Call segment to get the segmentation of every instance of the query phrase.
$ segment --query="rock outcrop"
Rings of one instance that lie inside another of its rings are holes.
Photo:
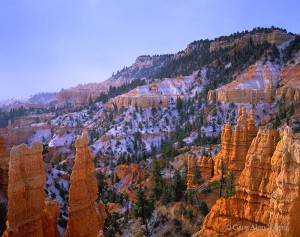
[[[88,139],[86,134],[81,135],[83,136],[77,138],[75,142],[76,151],[75,162],[72,173],[70,179],[69,204],[69,216],[68,223],[65,234],[65,237],[71,237],[75,236],[80,237],[96,237],[101,228],[101,224],[99,220],[99,215],[98,204],[96,203],[98,190],[97,181],[94,174],[95,168],[92,160],[94,157],[88,146]]]
[[[187,160],[188,165],[187,182],[187,190],[193,189],[197,187],[197,186],[194,181],[195,173],[195,160],[194,155],[188,155]]]
[[[257,103],[263,101],[270,103],[274,101],[275,95],[275,88],[278,83],[280,79],[281,71],[279,66],[274,64],[269,63],[265,64],[259,60],[257,63],[249,67],[240,74],[237,77],[234,81],[219,88],[208,92],[208,100],[211,101],[246,103],[248,102],[253,103]]]
[[[56,201],[51,200],[53,199],[47,198],[45,201],[45,207],[43,213],[42,219],[43,229],[43,237],[60,237],[60,234],[57,228],[57,224],[59,216],[59,203]]]
[[[171,103],[175,103],[177,98],[178,97],[183,98],[194,83],[197,76],[196,72],[189,76],[180,76],[176,78],[167,78],[162,81],[153,83],[148,85],[140,86],[132,90],[127,93],[121,95],[114,98],[113,101],[118,107],[125,107],[125,108],[137,106],[142,108],[157,107],[159,106],[166,107]],[[107,103],[108,106],[112,107],[112,103]]]
[[[272,194],[270,202],[270,218],[269,225],[275,228],[270,228],[269,237],[300,236],[300,228],[299,224],[300,216],[300,142],[293,137],[292,132],[290,128],[286,128],[281,132],[282,139],[277,146],[276,151],[282,151],[282,158],[280,162],[281,165],[280,172],[276,180],[276,188]]]
[[[220,175],[220,165],[222,160],[225,167],[225,172],[232,170],[236,178],[238,178],[243,170],[245,165],[246,156],[252,141],[256,135],[258,130],[255,125],[255,121],[253,109],[253,106],[250,107],[249,118],[247,114],[245,108],[242,104],[239,108],[238,113],[237,125],[235,126],[234,131],[232,131],[230,119],[228,122],[222,129],[221,140],[222,144],[221,149],[218,155],[214,159],[214,176],[216,177]]]
[[[0,136],[0,192],[7,198],[8,179],[8,174],[9,160],[8,156],[9,157],[5,144],[4,140],[2,136]]]
[[[284,69],[281,75],[281,79],[280,83],[279,83],[281,87],[276,91],[276,97],[278,100],[282,98],[284,101],[289,102],[299,102],[300,100],[300,63],[299,65],[300,59],[294,59],[299,61],[295,64],[290,64],[284,68]]]
[[[254,45],[258,45],[267,42],[271,44],[279,45],[280,44],[291,39],[293,37],[292,36],[282,31],[278,30],[275,30],[271,33],[262,33],[246,34],[243,36],[239,38],[234,40],[230,40],[226,41],[227,40],[221,40],[213,41],[210,46],[210,52],[214,51],[220,48],[224,48],[231,47],[235,46],[235,50],[241,49],[249,45],[250,41],[252,41]]]
[[[296,237],[300,235],[300,229],[298,223],[300,216],[299,208],[300,206],[299,182],[300,176],[300,144],[299,140],[294,139],[290,128],[287,127],[281,130],[281,139],[275,148],[275,144],[276,130],[266,127],[260,129],[256,137],[253,141],[247,155],[245,167],[239,178],[236,190],[236,194],[228,199],[222,198],[217,201],[204,221],[203,228],[200,232],[200,236],[217,236],[219,232],[223,236],[256,236],[283,237],[287,236]]]
[[[11,150],[9,162],[8,204],[7,223],[7,229],[3,235],[5,237],[25,237],[50,236],[47,231],[51,229],[50,234],[55,237],[59,235],[57,230],[58,204],[59,203],[51,201],[51,208],[48,200],[45,205],[45,195],[44,187],[46,180],[42,155],[43,147],[41,143],[33,143],[31,148],[24,144],[15,147]]]
[[[199,168],[200,173],[202,178],[204,178],[204,179],[208,177],[211,178],[213,175],[213,171],[214,167],[213,160],[211,157],[201,156],[197,159],[197,165]]]

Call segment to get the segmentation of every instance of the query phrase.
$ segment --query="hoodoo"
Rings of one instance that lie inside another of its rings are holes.
[[[84,134],[77,138],[75,142],[76,151],[75,162],[73,170],[70,179],[69,206],[69,216],[67,228],[65,233],[65,237],[71,237],[75,236],[80,237],[96,237],[98,232],[99,232],[103,221],[100,220],[99,215],[98,204],[96,203],[98,190],[97,183],[94,173],[95,168],[92,160],[94,157],[88,146],[88,137]]]
[[[9,162],[8,197],[7,229],[3,235],[5,237],[42,237],[59,236],[57,229],[57,219],[59,214],[58,203],[51,201],[47,204],[45,209],[45,199],[46,197],[44,187],[46,180],[42,155],[43,148],[42,143],[34,142],[31,148],[24,144],[15,147],[11,150]],[[50,204],[51,203],[52,207],[50,212]],[[50,228],[52,231],[48,231]]]
[[[258,134],[250,146],[246,159],[245,167],[239,178],[236,194],[228,199],[222,198],[217,201],[204,221],[203,228],[200,233],[200,236],[217,236],[219,232],[223,236],[268,236],[273,237],[296,236],[300,235],[300,226],[296,224],[300,217],[299,210],[299,171],[300,144],[298,140],[294,139],[290,128],[286,127],[281,130],[281,139],[278,143],[275,150],[275,144],[276,130],[269,127],[264,127],[259,130]]]

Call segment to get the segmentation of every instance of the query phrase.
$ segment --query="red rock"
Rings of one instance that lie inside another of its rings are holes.
[[[3,235],[5,237],[14,237],[12,236],[24,237],[49,236],[47,231],[44,233],[45,230],[49,230],[50,234],[54,233],[57,234],[58,203],[47,201],[45,206],[45,196],[44,186],[46,182],[42,153],[43,147],[41,143],[33,143],[32,148],[28,147],[24,144],[15,147],[11,150],[9,162],[8,197],[7,229]],[[50,235],[53,236],[60,236],[58,235]]]
[[[65,234],[65,237],[74,237],[72,236],[81,237],[96,237],[101,227],[101,223],[103,226],[103,220],[99,221],[100,217],[99,216],[98,204],[96,203],[98,190],[97,181],[94,174],[95,168],[92,160],[94,157],[88,146],[88,139],[85,133],[82,136],[77,138],[75,142],[76,151],[75,162],[72,173],[70,177],[69,206],[69,216],[68,223]]]

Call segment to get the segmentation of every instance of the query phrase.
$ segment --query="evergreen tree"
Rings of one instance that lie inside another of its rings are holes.
[[[145,224],[145,234],[146,236],[150,236],[150,234],[148,228],[148,224],[147,219],[149,219],[152,215],[152,213],[154,209],[154,204],[150,201],[146,199],[144,192],[140,187],[137,191],[137,200],[133,209],[133,216],[136,218],[141,218],[141,222],[144,226]]]
[[[178,170],[176,170],[174,174],[173,182],[171,186],[172,190],[172,200],[176,202],[181,200],[183,196],[184,192],[186,189],[186,183],[184,179],[181,176]]]
[[[172,200],[172,190],[170,186],[168,186],[164,188],[161,196],[161,201],[163,205],[165,205],[169,204]]]
[[[201,173],[199,169],[198,165],[195,165],[194,172],[193,182],[196,184],[200,184],[201,182]]]
[[[209,210],[206,202],[204,201],[200,201],[198,205],[198,208],[200,212],[201,212],[204,217],[209,213]]]
[[[231,169],[229,175],[226,179],[225,184],[225,193],[224,197],[227,198],[228,198],[234,195],[235,193],[235,189],[234,174],[232,170]]]
[[[151,177],[151,194],[156,200],[160,200],[159,199],[162,193],[163,189],[163,182],[162,173],[161,175],[162,168],[159,163],[156,159],[154,159],[152,164]]]

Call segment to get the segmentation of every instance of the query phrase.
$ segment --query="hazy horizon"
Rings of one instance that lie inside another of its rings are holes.
[[[57,92],[62,88],[67,88],[82,84],[103,81],[125,66],[130,66],[139,55],[149,55],[175,53],[184,49],[191,41],[208,38],[212,39],[222,35],[228,35],[237,31],[250,30],[256,27],[269,27],[274,26],[284,28],[289,32],[300,33],[300,26],[297,22],[299,2],[293,1],[244,1],[188,0],[183,2],[178,0],[167,0],[163,2],[156,0],[150,2],[143,0],[130,0],[125,2],[120,0],[88,0],[42,1],[34,0],[22,1],[0,1],[0,29],[2,33],[0,40],[0,77],[1,87],[0,100],[15,97],[25,97],[42,92]]]

